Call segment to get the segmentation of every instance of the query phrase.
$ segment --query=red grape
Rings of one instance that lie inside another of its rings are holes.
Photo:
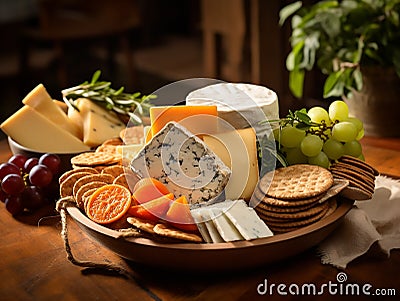
[[[16,195],[20,193],[24,190],[25,186],[25,184],[23,178],[19,175],[14,174],[10,174],[6,176],[5,176],[3,180],[2,179],[1,187],[4,192],[10,195]]]
[[[22,193],[21,198],[22,196],[22,202],[25,208],[29,209],[30,210],[34,210],[39,208],[45,204],[45,200],[43,196],[43,194],[40,188],[35,186],[27,186]]]
[[[39,164],[41,164],[46,165],[53,174],[57,174],[59,172],[61,160],[60,159],[56,154],[45,154],[41,156],[39,160]]]
[[[27,157],[21,154],[15,154],[17,155],[13,155],[8,161],[9,163],[13,163],[14,164],[20,168],[22,169],[23,168],[26,161],[27,161]]]
[[[20,175],[20,169],[15,164],[7,162],[8,163],[4,163],[0,164],[0,180],[3,180],[5,176],[9,175],[10,174],[15,174]]]
[[[52,180],[53,176],[52,172],[50,171],[48,167],[42,164],[37,164],[39,165],[34,166],[29,173],[29,180],[31,184],[40,187],[44,187],[50,184]]]
[[[30,171],[34,166],[38,165],[39,160],[40,159],[34,157],[30,158],[25,162],[24,167],[24,171],[27,173],[31,172]]]
[[[5,202],[6,198],[7,198],[7,194],[1,189],[0,190],[0,200],[1,202]]]
[[[17,215],[23,212],[24,208],[22,201],[20,196],[15,196],[9,196],[5,201],[5,206],[8,211],[13,215]]]

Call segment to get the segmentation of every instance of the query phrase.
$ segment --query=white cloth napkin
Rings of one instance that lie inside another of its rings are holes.
[[[338,268],[345,269],[348,263],[371,250],[371,246],[374,245],[389,258],[391,249],[400,248],[400,181],[384,176],[378,176],[375,183],[376,185],[374,194],[371,200],[363,201],[356,201],[354,208],[350,210],[343,220],[342,224],[318,246],[318,252],[321,257],[322,264],[330,264]]]

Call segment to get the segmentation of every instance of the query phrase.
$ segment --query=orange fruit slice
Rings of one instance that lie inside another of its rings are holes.
[[[150,201],[157,198],[161,197],[170,193],[165,185],[156,179],[152,178],[143,178],[137,182],[133,190],[133,194],[132,194],[134,199],[137,203],[142,204]]]
[[[88,201],[86,211],[88,217],[92,220],[100,224],[108,224],[118,220],[127,212],[131,205],[131,193],[129,189],[121,185],[117,184],[109,184],[103,186],[99,188],[93,193]]]

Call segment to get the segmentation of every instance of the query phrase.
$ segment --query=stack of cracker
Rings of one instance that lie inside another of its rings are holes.
[[[67,171],[59,177],[60,191],[61,198],[68,197],[73,197],[79,208],[85,211],[87,202],[92,194],[99,188],[107,184],[121,184],[129,189],[140,179],[128,168],[124,168],[121,163],[122,161],[121,155],[116,152],[116,147],[122,144],[122,140],[115,138],[106,141],[93,152],[85,152],[71,158],[72,170]]]
[[[277,169],[268,173],[262,177],[257,186],[250,202],[260,217],[274,233],[282,233],[292,231],[311,224],[332,213],[336,208],[336,200],[333,198],[328,198],[324,197],[334,184],[334,180],[330,171],[324,168],[318,166],[305,164],[299,164]]]
[[[342,156],[337,162],[332,165],[330,169],[335,179],[344,179],[349,181],[349,186],[341,192],[341,195],[351,199],[358,200],[366,200],[371,199],[375,189],[375,178],[379,173],[375,168],[363,161],[359,159],[349,156]]]

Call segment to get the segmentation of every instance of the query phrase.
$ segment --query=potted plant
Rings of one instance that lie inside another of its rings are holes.
[[[343,0],[341,1],[320,1],[306,7],[299,1],[289,4],[280,10],[280,22],[281,26],[290,16],[292,29],[290,40],[292,48],[286,59],[286,66],[289,72],[289,87],[295,97],[302,98],[305,73],[317,67],[326,77],[323,89],[323,98],[341,97],[348,103],[351,113],[364,121],[366,134],[384,136],[398,136],[400,132],[397,114],[400,108],[400,78],[400,0]]]

